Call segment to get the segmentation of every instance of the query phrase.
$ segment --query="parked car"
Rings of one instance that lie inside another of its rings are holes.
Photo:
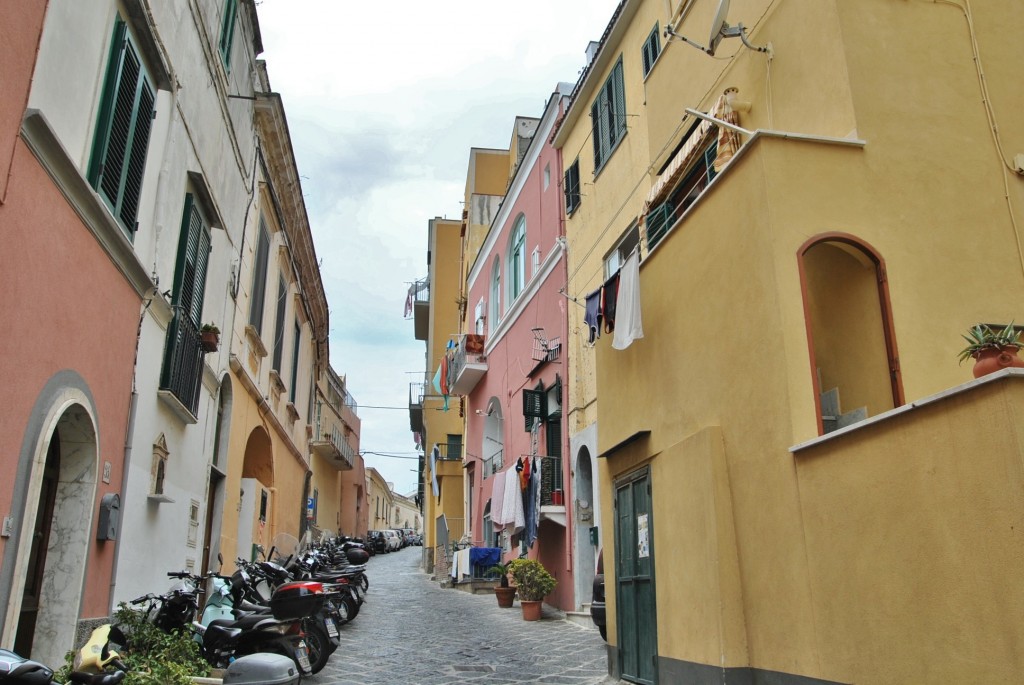
[[[414,540],[413,544],[417,546],[422,546],[423,544],[423,535],[418,533],[414,535]]]
[[[381,531],[386,538],[388,551],[398,551],[401,547],[401,542],[397,533],[392,529]]]
[[[590,610],[591,616],[594,623],[597,627],[602,638],[607,642],[605,590],[603,567],[603,548],[598,554],[596,573],[593,584],[592,599]]]
[[[377,553],[386,553],[390,551],[388,547],[387,541],[382,531],[371,530],[373,531],[368,531],[366,542],[367,547]]]
[[[415,539],[416,535],[412,528],[408,528],[402,529],[405,543],[406,546],[411,546],[415,544]]]

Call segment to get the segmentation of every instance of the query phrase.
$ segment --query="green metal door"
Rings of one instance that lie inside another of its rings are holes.
[[[651,511],[650,471],[644,468],[616,482],[615,508],[616,524],[615,531],[617,614],[619,657],[622,678],[635,683],[654,684],[657,679],[657,626],[654,571],[653,523]]]

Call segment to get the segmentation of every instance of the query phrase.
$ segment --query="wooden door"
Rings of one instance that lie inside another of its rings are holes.
[[[657,625],[654,570],[653,522],[651,508],[650,470],[646,467],[615,482],[615,519],[616,589],[619,660],[622,678],[631,682],[653,685],[657,680]]]

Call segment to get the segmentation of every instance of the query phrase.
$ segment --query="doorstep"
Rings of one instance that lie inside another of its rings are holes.
[[[585,627],[596,629],[596,627],[589,612],[583,612],[567,611],[565,614],[565,619],[569,621]]]

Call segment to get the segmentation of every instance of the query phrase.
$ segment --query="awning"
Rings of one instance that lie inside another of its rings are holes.
[[[739,134],[722,127],[718,127],[708,120],[701,120],[665,169],[650,191],[643,207],[642,215],[646,216],[651,208],[663,202],[707,145],[711,135],[717,131],[718,139],[718,156],[715,162],[715,170],[719,171],[735,154],[742,143]],[[709,114],[713,117],[738,125],[738,116],[729,105],[724,94],[719,98]]]

